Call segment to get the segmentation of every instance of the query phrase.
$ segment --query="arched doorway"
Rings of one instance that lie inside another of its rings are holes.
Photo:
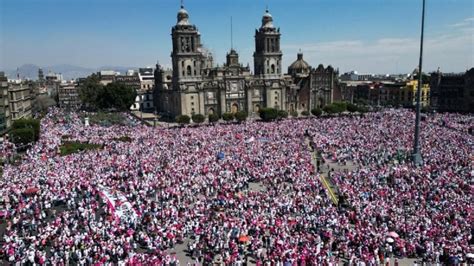
[[[292,104],[290,104],[290,112],[294,112],[294,105]]]
[[[239,111],[238,109],[239,109],[237,104],[235,102],[233,105],[232,103],[231,109],[231,113],[235,113]]]
[[[255,109],[254,109],[256,113],[258,113],[260,108],[260,106],[258,103],[255,107]]]

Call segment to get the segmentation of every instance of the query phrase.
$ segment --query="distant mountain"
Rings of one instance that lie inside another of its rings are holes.
[[[59,64],[61,65],[45,66],[41,67],[43,70],[44,75],[46,75],[50,72],[55,73],[61,73],[65,80],[75,79],[81,77],[86,77],[101,70],[112,70],[124,74],[130,69],[139,69],[135,67],[111,66],[104,66],[96,68],[89,68],[71,65],[65,64]],[[38,79],[38,72],[39,66],[32,64],[26,64],[21,66],[17,69],[11,70],[6,70],[5,73],[9,79],[16,79],[18,74],[21,79],[29,79],[34,80]]]

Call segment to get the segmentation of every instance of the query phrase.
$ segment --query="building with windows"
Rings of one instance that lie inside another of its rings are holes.
[[[30,93],[30,88],[29,84],[20,80],[11,80],[9,83],[8,93],[8,97],[11,117],[12,122],[19,119],[24,118],[28,118],[32,117],[32,107]]]
[[[66,108],[64,109],[75,110],[81,107],[81,101],[79,95],[79,88],[76,83],[64,83],[60,85],[58,95],[58,101],[60,108]]]
[[[150,67],[146,67],[148,68],[139,68],[138,72],[138,76],[140,81],[140,90],[148,91],[152,91],[154,87],[154,69]]]
[[[454,73],[443,73],[438,70],[438,71],[431,74],[430,84],[431,88],[431,107],[440,112],[451,112],[474,113],[474,68],[472,68],[464,73],[452,74]]]
[[[5,72],[0,72],[0,134],[1,134],[5,133],[7,129],[11,127],[11,121],[9,105],[8,90],[9,86],[8,84],[8,80],[4,73]]]
[[[297,59],[288,68],[288,73],[291,85],[289,90],[287,90],[289,102],[289,111],[309,111],[315,108],[320,108],[334,101],[334,93],[338,85],[338,71],[331,66],[327,66],[326,68],[321,64],[316,68],[312,68],[303,58],[303,54],[298,52]]]
[[[404,106],[405,107],[412,107],[416,106],[416,100],[418,88],[418,80],[419,79],[415,78],[407,81],[405,86],[403,86],[400,92],[400,104]],[[428,107],[430,104],[430,84],[426,83],[427,84],[422,84],[420,104],[421,104],[421,107]]]
[[[205,115],[216,113],[220,115],[227,112],[245,111],[251,115],[257,113],[260,107],[270,107],[282,110],[299,109],[309,110],[311,103],[309,96],[305,97],[310,91],[315,93],[314,104],[326,104],[332,101],[331,93],[326,92],[333,87],[326,84],[322,85],[317,77],[324,77],[324,82],[335,83],[337,79],[333,70],[321,69],[312,70],[311,75],[309,65],[305,63],[296,63],[293,68],[289,69],[289,75],[283,75],[282,66],[282,53],[280,47],[280,29],[273,24],[273,17],[267,9],[262,18],[261,25],[255,32],[255,50],[253,56],[254,61],[252,74],[249,64],[245,66],[239,62],[239,55],[232,47],[226,56],[226,62],[221,66],[214,67],[212,54],[201,44],[201,35],[196,26],[190,23],[189,14],[182,6],[177,15],[177,23],[172,28],[171,32],[173,49],[171,54],[172,64],[172,70],[165,70],[157,63],[154,75],[155,81],[154,102],[158,112],[172,116],[183,115],[191,115],[197,113]],[[313,85],[318,87],[318,94],[312,90]],[[308,87],[305,95],[304,86]]]

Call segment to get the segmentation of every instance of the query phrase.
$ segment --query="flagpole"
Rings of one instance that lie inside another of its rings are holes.
[[[415,165],[422,165],[422,158],[419,139],[420,137],[420,105],[422,85],[422,69],[423,47],[424,28],[425,6],[425,0],[423,0],[422,13],[421,33],[420,44],[420,49],[418,81],[418,86],[416,98],[416,114],[415,125],[414,142],[412,158]]]

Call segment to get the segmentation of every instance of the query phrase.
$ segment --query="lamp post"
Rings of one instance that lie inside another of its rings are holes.
[[[422,68],[423,46],[424,25],[425,7],[425,0],[423,0],[422,13],[421,33],[420,44],[419,70],[419,76],[417,93],[416,98],[416,115],[415,124],[414,143],[412,157],[413,162],[416,166],[422,164],[422,158],[420,148],[419,138],[420,132],[420,105],[422,85]]]

